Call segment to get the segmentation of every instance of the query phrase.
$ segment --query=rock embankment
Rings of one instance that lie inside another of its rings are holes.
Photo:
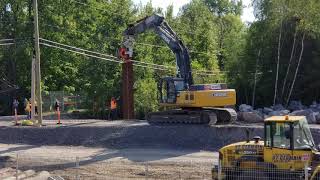
[[[317,102],[313,102],[310,106],[306,106],[304,105],[299,101],[291,101],[287,107],[282,106],[284,105],[278,104],[274,106],[261,108],[254,109],[253,107],[249,105],[243,104],[239,106],[238,119],[238,121],[241,121],[249,123],[256,123],[263,122],[264,119],[269,117],[272,116],[281,116],[285,115],[300,116],[306,116],[307,120],[309,124],[320,124],[320,106]]]

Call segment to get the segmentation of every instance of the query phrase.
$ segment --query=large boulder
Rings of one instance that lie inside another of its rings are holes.
[[[318,103],[315,101],[314,100],[310,106],[309,105],[309,109],[310,109],[315,112],[320,112],[320,104],[316,104]]]
[[[277,111],[279,111],[286,110],[282,104],[277,104],[273,106],[270,107],[274,110]]]
[[[239,107],[239,111],[242,112],[252,112],[253,111],[253,107],[249,105],[243,104],[242,103]]]
[[[270,116],[282,116],[287,115],[291,112],[288,110],[282,110],[278,111],[273,111],[268,114]]]
[[[271,108],[265,107],[263,109],[263,113],[266,114],[270,114],[268,113],[275,111]]]
[[[252,111],[253,112],[254,112],[258,114],[259,116],[263,117],[264,115],[264,113],[262,108],[259,108]]]
[[[316,116],[320,113],[314,112],[310,109],[306,109],[304,110],[300,110],[294,111],[288,115],[295,116],[306,116],[307,120],[309,124],[314,124],[318,121],[316,121]]]
[[[264,121],[264,118],[261,116],[256,112],[238,112],[238,117],[239,121],[241,121],[249,123],[259,123]]]
[[[316,120],[316,123],[319,124],[320,124],[320,113],[319,113],[315,116]]]
[[[294,111],[301,110],[305,109],[305,106],[300,102],[302,101],[290,101],[288,108],[289,110]]]

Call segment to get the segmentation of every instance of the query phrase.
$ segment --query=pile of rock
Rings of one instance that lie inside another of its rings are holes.
[[[278,104],[274,106],[255,109],[251,106],[249,105],[243,104],[239,106],[238,119],[240,121],[251,123],[256,123],[263,122],[264,119],[269,117],[272,116],[281,116],[285,115],[306,116],[307,120],[309,124],[320,124],[320,106],[317,102],[313,102],[310,106],[306,106],[304,105],[299,101],[291,101],[289,104],[288,108],[285,108],[282,104]]]

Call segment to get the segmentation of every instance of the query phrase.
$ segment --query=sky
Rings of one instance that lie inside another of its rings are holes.
[[[152,1],[153,6],[156,7],[160,7],[164,9],[166,9],[169,5],[173,5],[174,7],[174,15],[176,15],[181,7],[185,4],[186,4],[191,1],[189,0],[150,0]],[[251,2],[251,0],[243,0],[243,4],[245,8],[244,7],[243,13],[241,17],[244,23],[245,22],[252,22],[254,21],[253,8],[254,7],[250,6]],[[144,6],[147,2],[151,1],[149,0],[134,0],[132,1],[136,4],[138,4],[141,2]]]

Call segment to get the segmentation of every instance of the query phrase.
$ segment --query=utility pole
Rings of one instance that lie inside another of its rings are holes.
[[[121,98],[122,102],[122,106],[123,118],[129,120],[133,119],[134,117],[134,105],[133,82],[134,78],[133,77],[134,73],[133,72],[133,68],[132,55],[133,39],[129,37],[129,38],[124,41],[125,47],[121,48],[120,49],[119,53],[124,62],[122,65],[122,96]]]
[[[34,10],[34,25],[35,45],[35,49],[36,61],[35,59],[36,69],[35,77],[36,83],[36,93],[38,109],[38,125],[42,125],[42,106],[41,87],[41,80],[40,61],[40,51],[39,38],[38,13],[38,5],[37,0],[33,0]],[[31,105],[34,106],[34,104]]]
[[[35,105],[34,107],[35,101],[35,53],[33,53],[32,58],[31,73],[31,101],[30,103],[32,104],[31,108],[32,106],[31,113],[31,120],[33,120],[34,122],[35,118]]]

